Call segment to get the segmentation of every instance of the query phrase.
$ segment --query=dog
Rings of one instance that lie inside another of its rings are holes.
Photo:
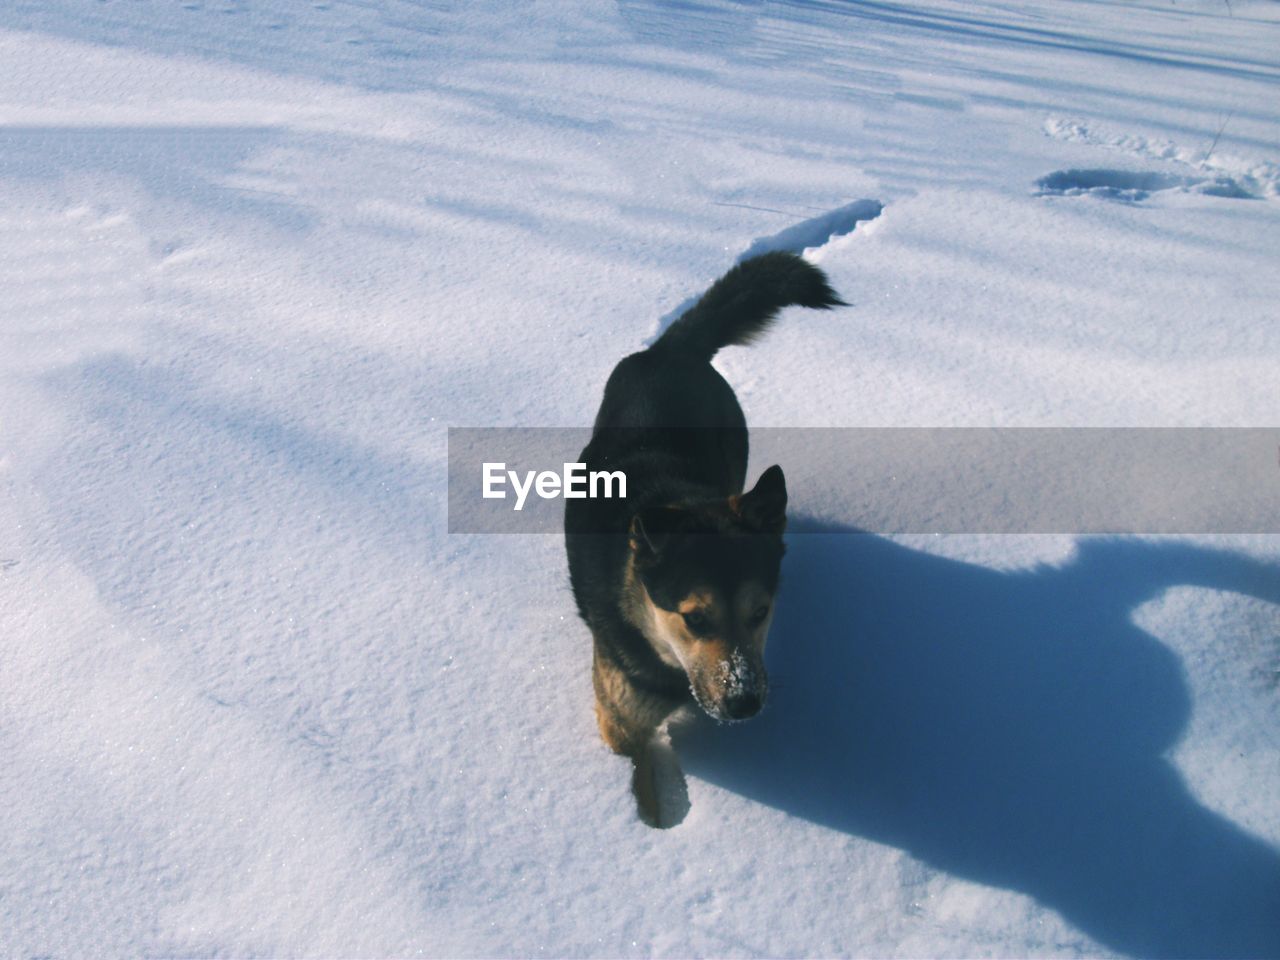
[[[750,344],[763,334],[781,309],[793,304],[822,310],[844,305],[821,270],[792,253],[771,252],[741,262],[720,279],[647,349],[621,359],[608,379],[590,440],[579,457],[589,470],[623,471],[628,484],[625,499],[566,499],[565,532],[571,585],[577,608],[593,637],[593,681],[597,722],[604,743],[633,762],[633,788],[642,820],[654,826],[660,822],[652,756],[660,728],[676,710],[695,704],[719,722],[738,722],[757,714],[766,700],[768,681],[763,658],[784,551],[787,493],[783,470],[774,464],[744,493],[749,441],[744,415],[732,389],[709,362],[723,346]]]

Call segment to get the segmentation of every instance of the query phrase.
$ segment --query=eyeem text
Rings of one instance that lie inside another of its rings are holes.
[[[626,477],[622,471],[587,471],[585,463],[564,463],[562,472],[546,471],[526,471],[522,477],[515,470],[506,470],[506,462],[486,462],[482,464],[483,476],[482,497],[488,499],[504,499],[508,496],[505,488],[508,482],[515,493],[514,511],[521,511],[530,492],[535,492],[541,499],[570,498],[626,498]]]

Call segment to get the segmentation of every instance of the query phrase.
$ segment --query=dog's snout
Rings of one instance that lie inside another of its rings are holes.
[[[739,720],[750,718],[759,712],[763,704],[762,697],[753,689],[736,693],[724,701],[724,712],[730,719]]]

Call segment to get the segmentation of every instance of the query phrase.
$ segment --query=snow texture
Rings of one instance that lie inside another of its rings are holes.
[[[685,3],[645,0],[584,4],[12,0],[0,8],[0,564],[0,954],[19,957],[798,956],[1280,956],[1280,541],[1268,536],[1129,538],[856,535],[863,502],[796,503],[769,653],[770,701],[759,718],[727,727],[696,719],[671,731],[688,790],[679,826],[657,832],[637,821],[626,762],[604,749],[593,726],[587,629],[575,618],[558,537],[447,535],[446,427],[588,425],[612,363],[645,342],[739,257],[765,249],[805,250],[852,309],[787,312],[763,343],[716,358],[755,426],[1279,426],[1280,6],[1269,0]]]

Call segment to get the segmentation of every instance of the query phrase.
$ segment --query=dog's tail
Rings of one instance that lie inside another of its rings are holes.
[[[708,360],[724,346],[750,344],[763,335],[781,308],[792,305],[821,309],[847,305],[831,288],[823,271],[793,253],[778,251],[764,254],[741,262],[716,282],[697,303],[677,319],[654,344],[655,348],[671,349]]]

